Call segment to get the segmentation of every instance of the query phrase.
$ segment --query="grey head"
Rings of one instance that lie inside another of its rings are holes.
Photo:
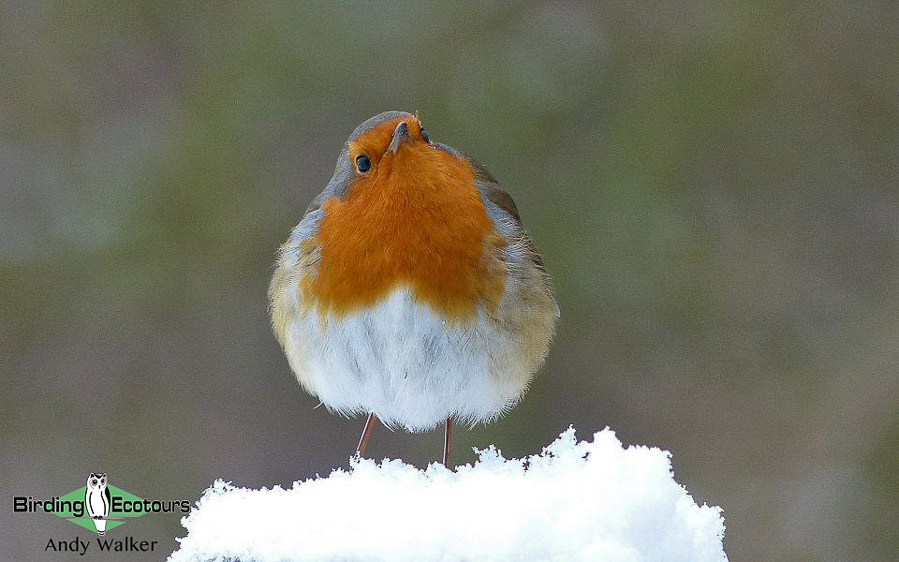
[[[324,201],[331,197],[342,197],[356,174],[353,165],[349,158],[349,144],[365,133],[370,131],[382,123],[397,118],[415,117],[411,113],[403,111],[387,111],[370,118],[355,128],[347,139],[338,157],[333,176],[321,194],[313,200],[306,211],[306,215],[319,209]]]

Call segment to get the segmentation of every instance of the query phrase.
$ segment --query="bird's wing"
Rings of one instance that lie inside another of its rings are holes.
[[[515,203],[510,194],[501,187],[497,181],[484,166],[469,158],[475,171],[475,180],[487,198],[489,200],[511,216],[521,227],[521,219]]]
[[[545,273],[545,266],[542,258],[535,248],[533,242],[524,230],[517,207],[511,195],[505,190],[485,167],[469,157],[469,160],[474,168],[477,187],[486,198],[513,219],[517,227],[521,230],[524,242],[537,268]]]
[[[554,306],[556,319],[560,316],[559,308],[549,287],[551,283],[542,258],[530,237],[523,227],[517,207],[511,195],[501,187],[497,181],[487,169],[469,157],[475,172],[476,185],[479,191],[486,200],[508,218],[500,217],[500,220],[511,221],[515,226],[513,236],[522,244],[539,275]],[[495,222],[498,218],[494,216],[495,211],[488,209],[488,213]]]

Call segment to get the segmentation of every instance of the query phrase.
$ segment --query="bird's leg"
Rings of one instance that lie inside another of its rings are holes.
[[[357,446],[356,456],[361,458],[364,455],[368,440],[375,422],[377,419],[375,414],[371,412],[368,417],[364,426],[363,431]]]
[[[451,442],[453,421],[451,417],[447,417],[445,424],[445,438],[444,442],[443,463],[445,467],[450,468],[449,462],[449,458]]]

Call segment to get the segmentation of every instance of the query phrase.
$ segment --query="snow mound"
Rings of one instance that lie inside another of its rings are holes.
[[[291,489],[241,489],[218,479],[182,522],[188,532],[169,562],[226,560],[255,561],[463,561],[549,560],[558,561],[727,561],[723,548],[724,524],[720,508],[696,504],[686,490],[674,480],[668,451],[640,446],[624,447],[609,428],[594,434],[592,442],[577,441],[571,427],[539,454],[520,459],[505,459],[492,447],[479,452],[479,461],[450,471],[435,462],[424,471],[397,460],[352,460],[349,471],[337,469],[329,475],[295,483]]]

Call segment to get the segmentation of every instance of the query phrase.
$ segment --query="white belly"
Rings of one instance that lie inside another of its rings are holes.
[[[396,290],[378,305],[340,317],[320,316],[315,309],[302,313],[296,309],[287,326],[285,350],[292,367],[302,385],[331,409],[346,415],[374,412],[382,422],[412,431],[428,430],[451,416],[462,422],[473,423],[490,420],[512,406],[520,398],[530,379],[529,368],[518,353],[519,346],[513,334],[480,312],[473,321],[462,323],[447,322],[425,305],[416,304],[408,288]]]

